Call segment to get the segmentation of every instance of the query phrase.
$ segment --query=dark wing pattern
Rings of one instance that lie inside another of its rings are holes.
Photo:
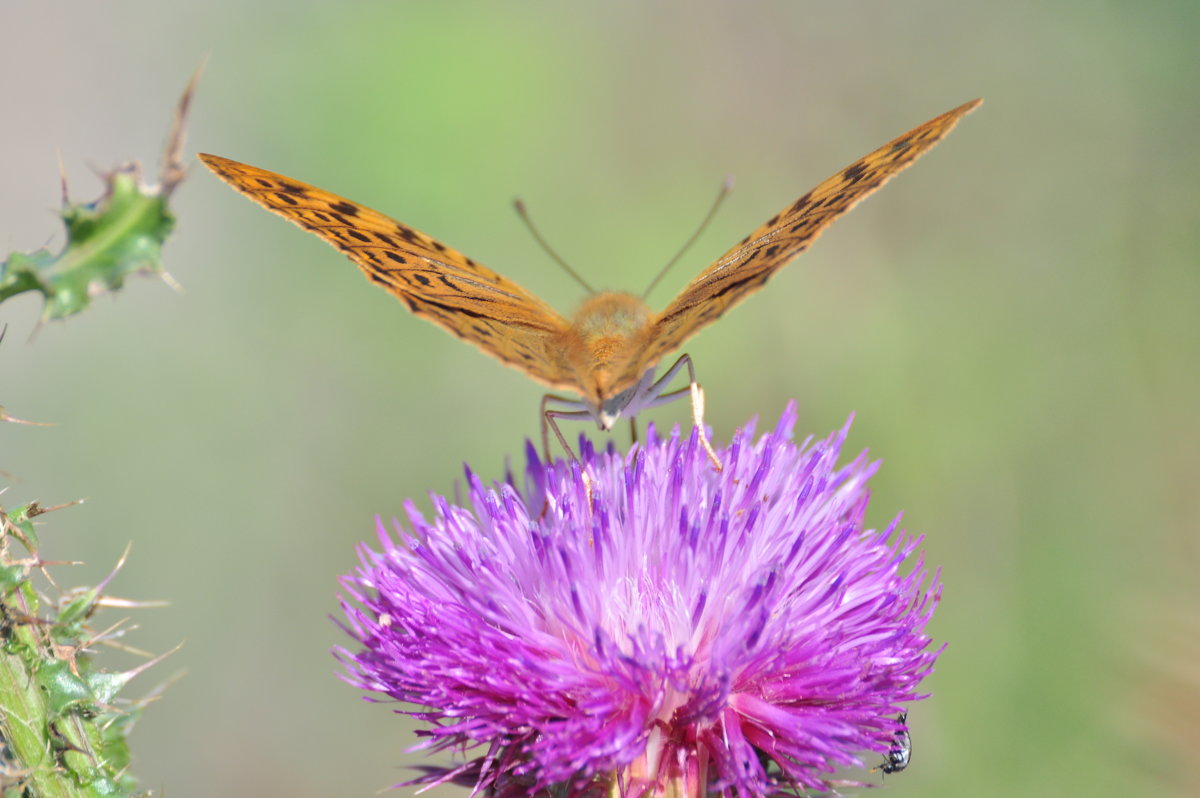
[[[205,165],[224,181],[254,201],[324,239],[354,261],[369,279],[392,293],[415,314],[433,322],[494,357],[552,388],[579,390],[576,379],[563,367],[557,343],[568,327],[566,320],[546,303],[513,282],[425,234],[366,207],[323,190],[276,173],[214,155],[199,154]]]
[[[643,346],[623,371],[617,385],[632,384],[647,370],[741,300],[761,288],[768,279],[811,245],[826,227],[924,154],[951,131],[960,119],[983,102],[977,99],[932,119],[887,144],[835,174],[770,219],[697,276],[654,320]]]

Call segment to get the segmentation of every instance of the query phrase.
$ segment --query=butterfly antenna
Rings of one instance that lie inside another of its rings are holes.
[[[725,197],[731,192],[733,185],[733,176],[726,176],[715,200],[701,223],[680,249],[667,263],[654,278],[643,294],[642,299],[646,299],[659,282],[686,252],[697,239],[712,219]]]
[[[533,223],[531,218],[522,199],[516,198],[513,203],[518,214],[527,226],[535,239],[552,259],[557,263],[587,291],[591,294],[597,293],[594,288],[567,263],[548,243],[540,233]]]

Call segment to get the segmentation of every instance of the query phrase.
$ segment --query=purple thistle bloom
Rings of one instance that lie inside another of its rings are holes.
[[[468,470],[469,505],[463,508],[434,495],[435,519],[430,523],[408,502],[408,530],[398,523],[394,539],[380,523],[380,554],[362,545],[358,571],[343,578],[346,630],[363,646],[358,653],[338,649],[352,685],[417,707],[401,711],[428,723],[422,748],[481,752],[458,768],[427,768],[419,783],[457,782],[500,796],[656,795],[701,798],[711,791],[746,798],[858,784],[831,778],[838,767],[863,767],[860,751],[888,752],[899,729],[896,719],[937,659],[924,630],[941,593],[936,573],[927,585],[919,541],[890,525],[883,531],[863,530],[869,479],[878,468],[863,453],[845,466],[835,464],[850,424],[823,441],[798,446],[790,439],[797,412],[790,404],[775,430],[753,442],[753,423],[736,434],[717,473],[692,434],[687,440],[650,438],[627,455],[583,449],[580,463],[541,463],[530,446],[525,491],[509,483],[489,488]],[[591,506],[580,465],[592,476]],[[912,556],[908,575],[899,569]]]

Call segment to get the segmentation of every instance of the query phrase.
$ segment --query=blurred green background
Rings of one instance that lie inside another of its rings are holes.
[[[886,782],[893,796],[1030,796],[1195,794],[1200,718],[1196,639],[1200,295],[1197,131],[1200,127],[1200,6],[1193,2],[755,2],[132,2],[1,3],[0,245],[6,250],[58,245],[58,151],[79,199],[99,190],[88,169],[135,157],[154,164],[178,95],[201,58],[210,57],[193,110],[189,150],[214,152],[298,177],[384,211],[459,248],[568,311],[582,293],[535,245],[508,206],[519,193],[557,248],[595,284],[639,291],[695,227],[725,174],[737,175],[738,190],[651,302],[657,308],[712,258],[817,182],[910,127],[978,95],[987,103],[919,164],[843,220],[764,290],[691,343],[718,441],[755,413],[774,420],[790,396],[801,402],[801,433],[823,434],[857,412],[850,446],[884,458],[872,505],[876,524],[904,509],[907,528],[925,534],[929,562],[944,567],[945,596],[931,631],[949,646],[928,686],[935,697],[913,707],[914,766]],[[132,737],[144,785],[175,795],[366,795],[408,776],[410,725],[336,680],[335,577],[354,565],[353,546],[410,496],[452,491],[464,461],[491,478],[537,429],[538,386],[412,316],[328,246],[247,202],[198,166],[176,195],[179,230],[167,246],[167,266],[185,292],[145,280],[32,337],[40,301],[28,295],[1,306],[0,401],[13,415],[58,423],[54,428],[0,426],[0,467],[15,475],[3,502],[89,500],[46,519],[43,555],[88,563],[58,577],[68,585],[99,579],[132,540],[132,558],[113,588],[121,596],[170,599],[170,608],[137,612],[136,645],[160,652],[185,639],[181,652],[140,680],[143,689],[186,669]],[[650,415],[662,425],[687,420],[686,402]]]

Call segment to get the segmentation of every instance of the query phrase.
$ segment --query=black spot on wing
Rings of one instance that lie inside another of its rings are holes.
[[[867,166],[863,162],[859,161],[844,170],[842,174],[842,178],[846,183],[851,184],[855,183],[862,179],[867,170]]]
[[[811,201],[811,192],[804,195],[797,200],[790,209],[790,213],[798,213],[804,209]]]
[[[772,275],[771,271],[764,272],[748,275],[741,279],[737,280],[730,280],[710,297],[710,300],[714,300],[719,299],[734,291],[742,289],[747,290],[752,290],[761,287]]]
[[[331,209],[346,216],[353,217],[357,216],[359,212],[358,207],[346,201],[341,201],[330,204]]]
[[[465,316],[476,319],[489,320],[489,316],[466,308],[439,303],[433,300],[427,298],[422,301],[427,305],[440,311],[439,315],[443,315],[447,318],[452,318],[456,316]]]

